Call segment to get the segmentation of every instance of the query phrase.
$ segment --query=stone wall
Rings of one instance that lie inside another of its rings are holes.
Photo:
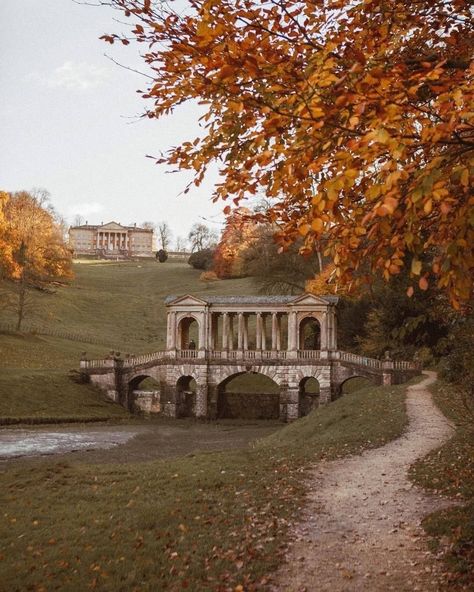
[[[157,414],[161,413],[162,409],[160,398],[160,391],[145,391],[133,390],[133,409],[139,413],[152,414]]]
[[[279,419],[280,412],[279,405],[279,394],[271,393],[233,393],[221,393],[218,398],[217,413],[218,418],[260,419]]]

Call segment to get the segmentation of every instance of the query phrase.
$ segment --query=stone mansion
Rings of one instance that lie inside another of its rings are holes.
[[[113,221],[102,225],[91,225],[87,224],[69,227],[69,241],[75,255],[94,255],[106,257],[144,257],[153,255],[153,230],[132,226],[124,226]]]

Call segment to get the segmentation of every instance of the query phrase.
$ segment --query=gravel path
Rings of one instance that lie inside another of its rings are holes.
[[[425,455],[450,437],[452,430],[444,416],[436,408],[426,387],[437,378],[434,372],[424,372],[428,377],[418,384],[408,388],[407,403],[409,426],[402,437],[380,448],[367,451],[360,455],[319,465],[311,477],[309,500],[300,523],[293,528],[291,545],[286,562],[277,574],[274,590],[285,592],[321,591],[342,592],[364,591],[431,592],[439,589],[439,568],[428,551],[420,522],[426,514],[453,503],[426,493],[408,481],[407,470],[416,459]]]

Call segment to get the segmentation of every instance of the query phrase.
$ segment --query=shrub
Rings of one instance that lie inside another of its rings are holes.
[[[200,281],[205,282],[209,282],[218,281],[219,279],[217,275],[214,271],[206,271],[202,273],[201,272],[199,279]]]
[[[198,269],[206,271],[211,270],[213,266],[214,257],[215,249],[208,248],[192,253],[188,260],[188,264],[192,266],[194,269]]]
[[[165,262],[168,258],[168,254],[164,249],[160,249],[156,254],[156,259],[161,263]]]

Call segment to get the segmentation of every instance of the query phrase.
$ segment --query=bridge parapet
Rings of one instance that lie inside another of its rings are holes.
[[[346,363],[360,367],[374,370],[379,372],[392,370],[409,371],[421,371],[421,363],[414,361],[395,361],[388,359],[380,360],[349,352],[324,350],[298,350],[291,352],[284,350],[191,350],[160,351],[136,356],[131,356],[123,359],[119,358],[111,358],[87,360],[81,360],[80,365],[82,369],[90,370],[100,368],[113,368],[118,365],[125,369],[129,369],[139,366],[155,363],[171,363],[182,361],[246,361],[270,362],[290,360],[294,362],[335,362]]]

